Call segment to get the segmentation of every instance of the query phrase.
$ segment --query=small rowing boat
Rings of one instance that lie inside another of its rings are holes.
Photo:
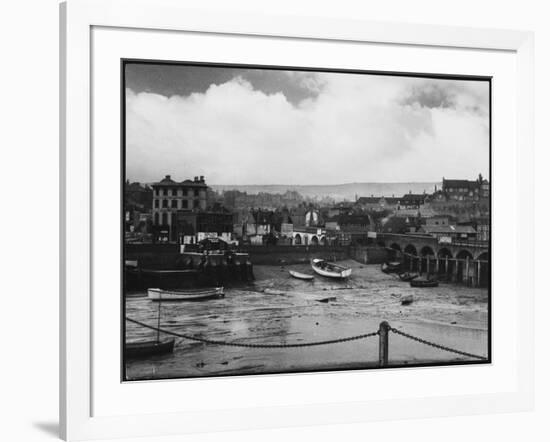
[[[148,296],[150,300],[157,301],[194,301],[219,298],[224,298],[224,287],[214,287],[216,288],[202,289],[170,290],[165,290],[158,288],[148,288]]]
[[[433,279],[415,279],[410,281],[410,286],[413,287],[425,288],[432,287],[438,287],[439,283],[437,280]]]
[[[306,274],[291,270],[289,270],[289,274],[293,277],[297,279],[306,280],[310,281],[314,279],[314,276],[312,275]]]
[[[352,269],[348,267],[343,266],[328,262],[322,259],[313,259],[311,262],[311,266],[314,271],[318,274],[322,276],[337,279],[345,279],[351,275]]]
[[[384,262],[381,267],[382,272],[389,274],[390,273],[395,273],[400,271],[401,267],[401,263],[399,262]]]
[[[419,277],[419,275],[418,273],[414,273],[406,272],[404,273],[399,273],[398,275],[401,281],[409,282]]]
[[[165,341],[159,341],[155,340],[134,342],[125,344],[124,355],[128,358],[137,358],[169,353],[173,352],[174,345],[175,339],[170,339]]]

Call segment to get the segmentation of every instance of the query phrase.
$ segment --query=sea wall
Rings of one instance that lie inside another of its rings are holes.
[[[386,249],[382,247],[364,246],[351,246],[349,250],[350,257],[355,260],[364,264],[379,264],[385,262],[388,258],[388,253]]]
[[[272,265],[305,263],[314,258],[319,258],[333,260],[341,260],[349,258],[348,247],[344,246],[294,246],[278,245],[276,246],[245,246],[240,248],[240,252],[249,253],[251,262],[255,265]]]

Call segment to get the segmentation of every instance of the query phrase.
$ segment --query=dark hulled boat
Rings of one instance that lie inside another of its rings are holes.
[[[410,286],[412,287],[425,288],[434,287],[438,287],[439,283],[439,281],[434,279],[415,279],[410,281]]]
[[[124,355],[128,358],[139,358],[169,353],[173,352],[175,339],[170,339],[165,341],[160,341],[154,340],[133,342],[125,344]]]

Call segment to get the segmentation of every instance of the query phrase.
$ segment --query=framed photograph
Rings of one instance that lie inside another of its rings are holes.
[[[266,17],[189,10],[173,1],[72,0],[61,5],[62,90],[61,167],[61,429],[66,440],[216,431],[530,409],[533,395],[532,284],[532,147],[532,35],[528,32],[469,29],[298,17]]]

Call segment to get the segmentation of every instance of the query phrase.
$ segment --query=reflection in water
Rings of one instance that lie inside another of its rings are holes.
[[[226,298],[199,302],[162,302],[161,327],[177,332],[219,340],[274,344],[307,342],[345,337],[376,331],[381,321],[386,320],[393,326],[414,335],[471,353],[486,355],[488,346],[487,319],[488,290],[444,284],[432,289],[416,289],[381,272],[378,266],[367,266],[348,261],[354,269],[352,278],[345,283],[317,278],[312,283],[290,278],[286,270],[276,266],[255,266],[256,282],[248,287],[226,288]],[[294,371],[324,370],[373,366],[378,360],[378,337],[361,340],[316,347],[281,349],[255,349],[209,345],[177,338],[174,353],[144,360],[127,362],[126,372],[128,380]],[[390,334],[390,363],[444,362],[468,359],[408,340],[395,334]],[[125,315],[156,326],[158,306],[143,295],[127,297]],[[154,331],[126,322],[127,342],[155,338]],[[405,294],[413,294],[415,301],[409,306],[402,306],[399,300]],[[299,271],[308,272],[307,265],[288,267]],[[324,298],[337,298],[325,303],[318,301]]]

